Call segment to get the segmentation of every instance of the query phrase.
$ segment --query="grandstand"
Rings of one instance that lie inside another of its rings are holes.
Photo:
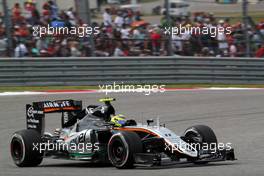
[[[33,35],[34,31],[32,27],[45,28],[54,24],[60,24],[56,27],[64,27],[68,30],[72,28],[80,29],[84,27],[87,22],[84,4],[86,0],[64,0],[48,1],[42,0],[35,2],[31,0],[17,3],[12,0],[6,2],[10,12],[10,23],[4,23],[7,15],[2,12],[2,22],[0,25],[0,52],[1,56],[29,57],[78,57],[101,56],[164,56],[168,55],[183,56],[224,57],[243,57],[247,56],[256,57],[263,57],[264,53],[263,49],[264,21],[264,16],[257,21],[247,16],[248,25],[246,29],[243,21],[239,20],[234,23],[229,17],[219,18],[212,13],[202,12],[192,12],[190,16],[170,18],[170,22],[165,16],[152,16],[157,19],[161,22],[151,22],[139,11],[127,8],[118,9],[118,6],[105,6],[97,13],[96,18],[92,18],[92,23],[87,25],[94,28],[98,28],[100,32],[98,34],[79,37],[80,35],[51,34],[47,31],[48,34],[40,37]],[[182,26],[186,28],[217,28],[221,27],[226,29],[230,28],[230,33],[222,34],[218,32],[213,36],[208,33],[194,33],[186,32],[172,36],[165,35],[164,28],[169,25],[176,27]],[[89,2],[91,9],[97,6],[94,0]],[[9,24],[10,31],[5,29],[5,24]],[[249,43],[249,53],[246,49],[246,43]],[[147,6],[150,4],[141,4],[141,6]],[[245,29],[247,33],[249,37],[247,38],[245,34]],[[167,51],[170,47],[172,51]]]

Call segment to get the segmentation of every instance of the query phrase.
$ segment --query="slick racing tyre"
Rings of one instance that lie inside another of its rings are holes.
[[[15,132],[12,137],[10,145],[11,153],[12,158],[15,164],[20,167],[31,167],[39,165],[42,161],[43,158],[41,153],[40,152],[36,147],[35,149],[33,144],[37,145],[36,144],[40,145],[41,141],[41,137],[39,133],[37,131],[33,130],[29,129],[31,130],[23,130]]]
[[[134,154],[137,153],[141,153],[143,149],[141,148],[143,148],[140,137],[135,133],[133,132],[129,132],[123,131],[113,135],[109,141],[108,146],[108,157],[113,166],[120,169],[125,168],[133,168],[134,160]]]
[[[198,144],[200,145],[195,145],[197,150],[201,150],[203,146],[205,146],[206,145],[208,149],[208,146],[217,147],[217,139],[215,134],[213,130],[209,127],[205,125],[195,125],[195,126],[188,127],[184,133],[184,137],[187,142],[193,144]],[[193,159],[194,163],[199,164],[205,164],[208,162],[203,162],[201,161],[197,162],[196,159]]]

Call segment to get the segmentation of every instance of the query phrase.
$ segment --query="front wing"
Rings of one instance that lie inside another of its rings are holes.
[[[135,166],[149,166],[147,167],[156,166],[164,166],[169,165],[186,164],[191,163],[200,164],[198,163],[203,164],[209,162],[215,162],[231,160],[236,160],[234,152],[234,149],[227,150],[225,148],[224,150],[220,150],[214,153],[210,153],[205,151],[200,151],[201,155],[200,154],[198,158],[184,158],[172,160],[170,157],[163,157],[165,156],[159,153],[154,154],[152,153],[138,153],[134,155],[135,161]]]

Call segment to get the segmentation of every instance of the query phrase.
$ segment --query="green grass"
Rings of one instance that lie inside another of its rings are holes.
[[[0,87],[0,92],[12,92],[31,91],[38,91],[57,90],[96,90],[100,88],[97,86],[29,86],[31,87],[23,86],[19,87],[13,86],[7,86],[3,87]],[[164,87],[166,88],[200,88],[219,87],[223,88],[228,87],[247,88],[264,88],[264,84],[259,84],[255,85],[251,84],[250,85],[232,84],[169,84]]]

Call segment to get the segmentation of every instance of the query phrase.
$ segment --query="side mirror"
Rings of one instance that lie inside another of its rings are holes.
[[[149,125],[155,121],[153,119],[149,119],[145,122],[147,122],[147,125]]]

